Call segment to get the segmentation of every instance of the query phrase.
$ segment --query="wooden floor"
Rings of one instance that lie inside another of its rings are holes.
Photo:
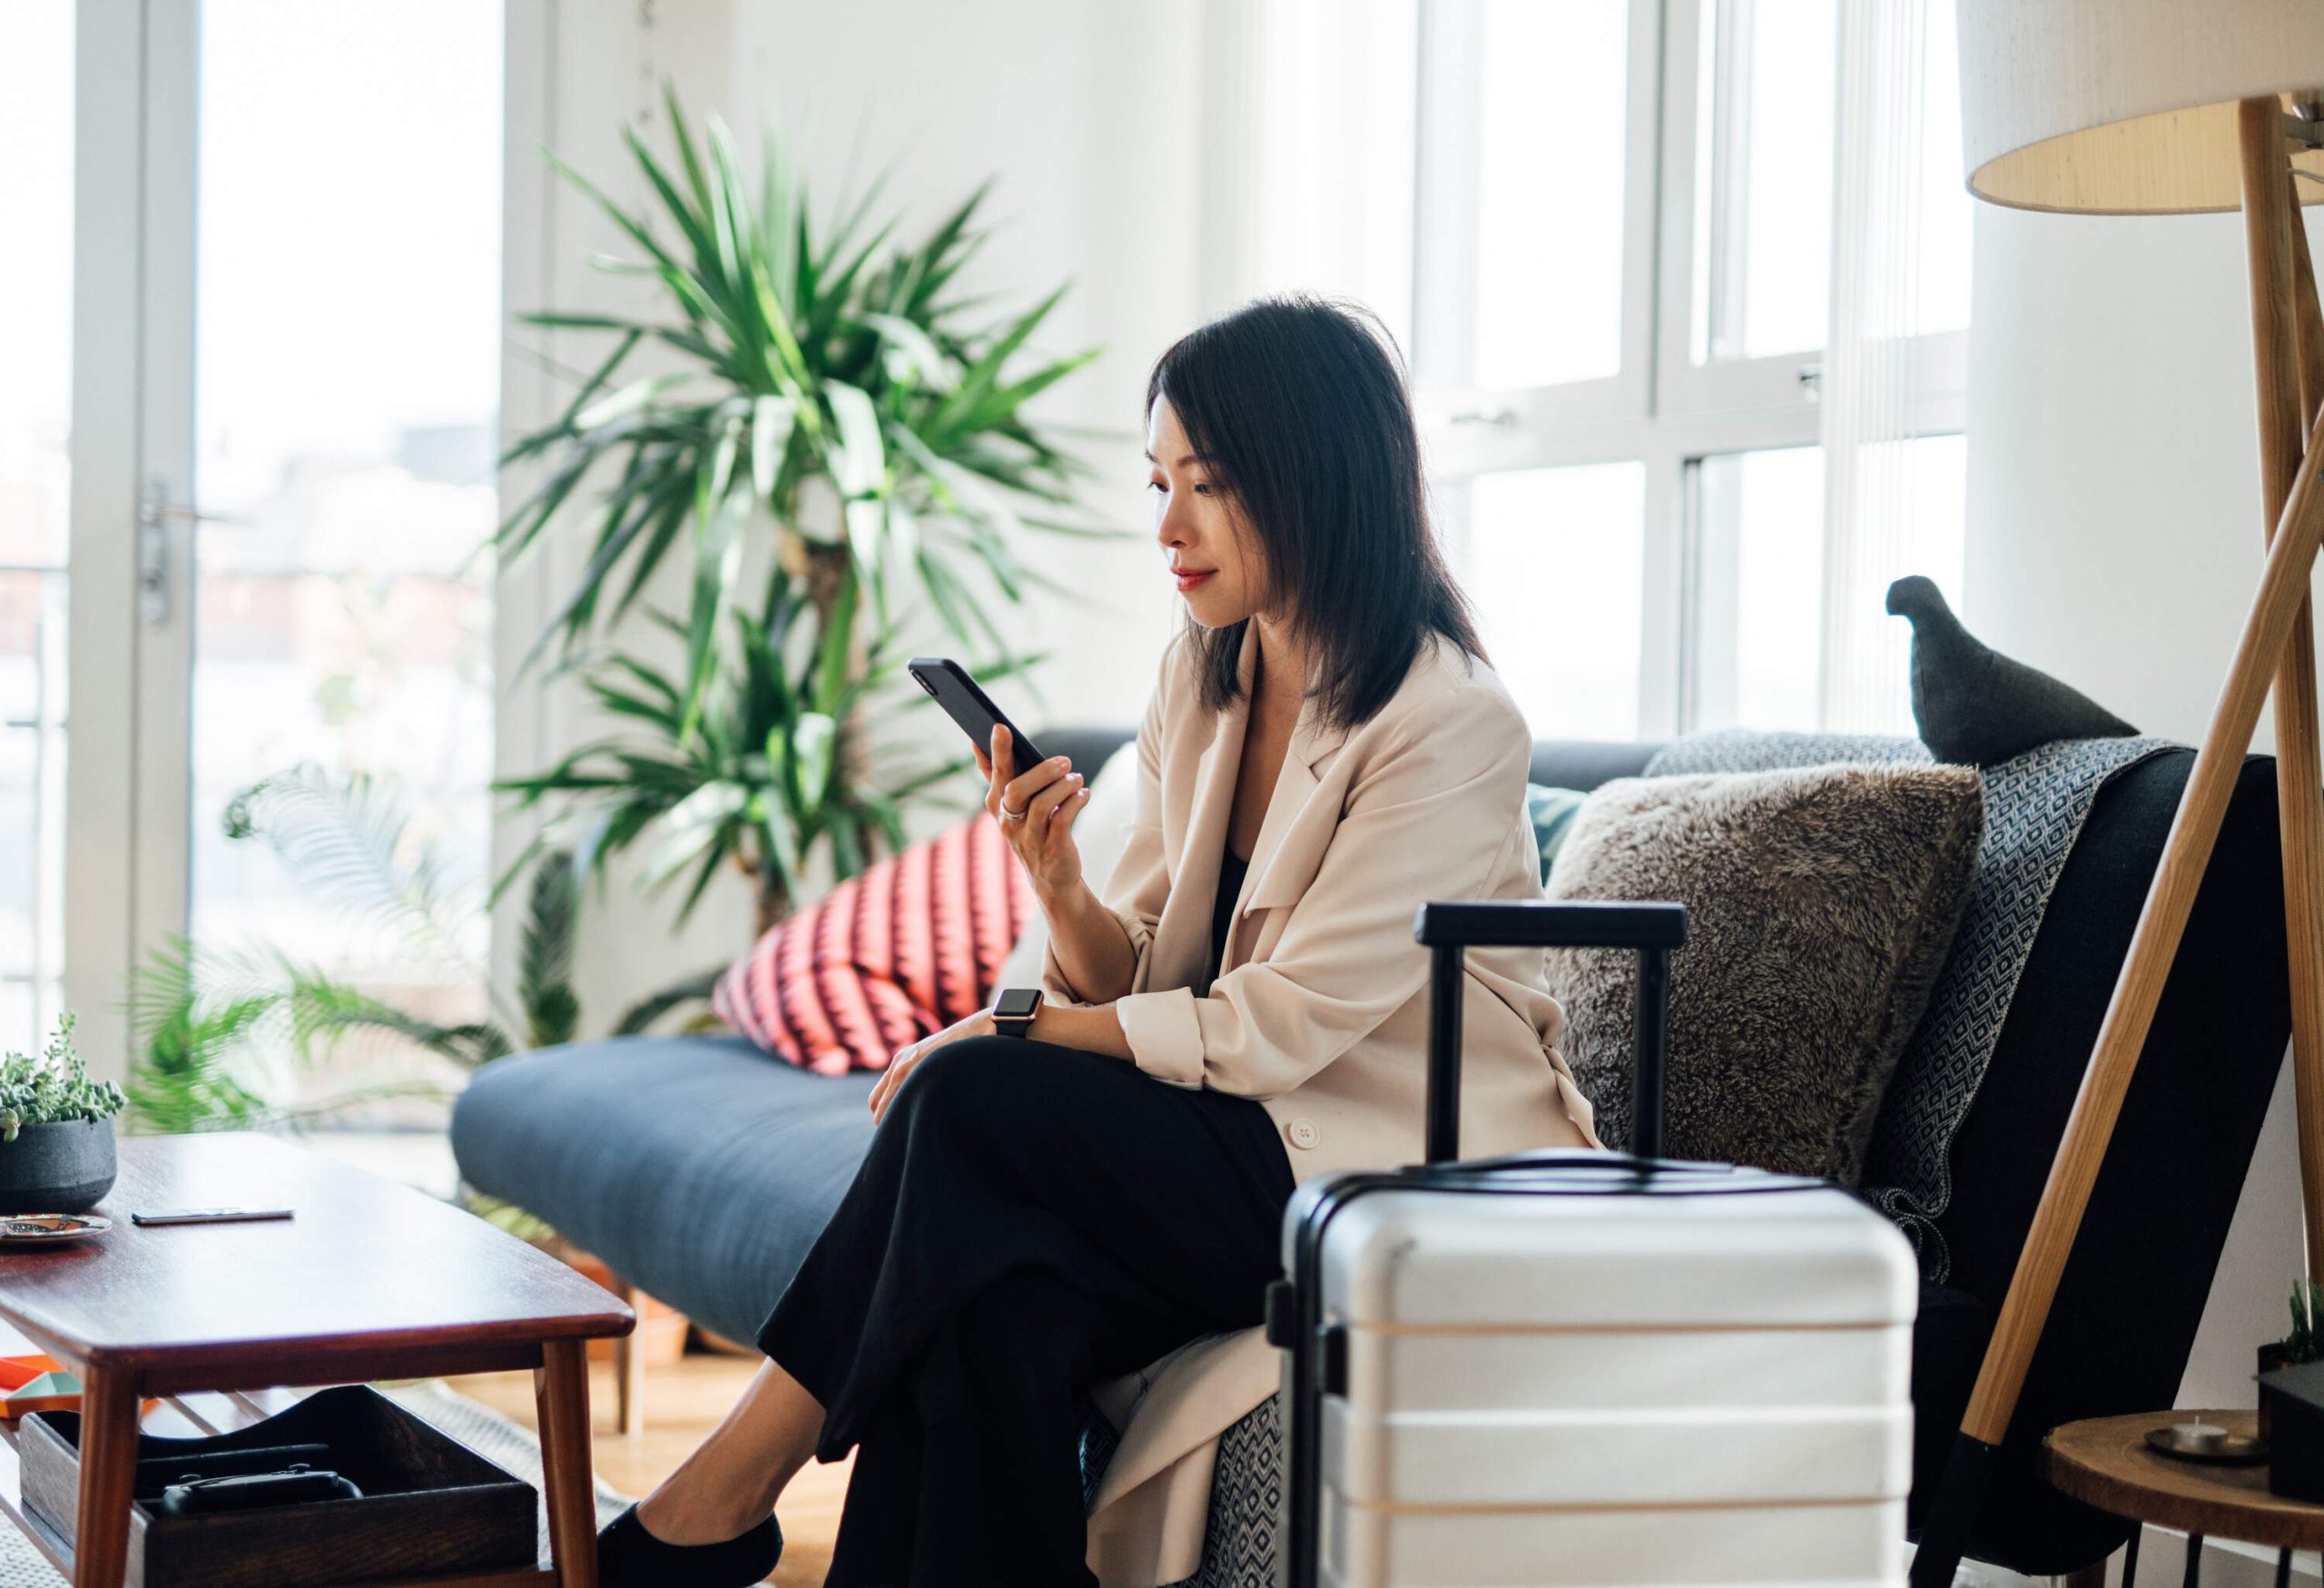
[[[590,1405],[596,1433],[593,1456],[596,1473],[604,1482],[633,1496],[644,1496],[680,1463],[722,1419],[754,1373],[757,1359],[690,1353],[673,1366],[650,1368],[647,1376],[645,1430],[632,1438],[615,1431],[615,1386],[609,1364],[592,1363]],[[819,1588],[825,1577],[850,1466],[843,1462],[829,1465],[811,1463],[790,1485],[776,1511],[786,1541],[782,1560],[771,1582],[783,1588]],[[537,1426],[531,1373],[468,1376],[449,1381],[454,1388],[496,1408],[529,1427]]]

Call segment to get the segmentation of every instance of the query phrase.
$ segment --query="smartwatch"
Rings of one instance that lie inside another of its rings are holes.
[[[1034,1018],[1043,1002],[1043,993],[1039,988],[1009,988],[998,993],[991,1010],[991,1016],[998,1034],[1029,1039]]]

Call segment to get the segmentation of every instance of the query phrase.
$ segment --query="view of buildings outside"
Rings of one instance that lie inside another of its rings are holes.
[[[74,8],[64,4],[0,7],[0,214],[8,217],[9,244],[0,252],[0,1047],[27,1051],[54,1020],[62,1001],[66,554],[70,490],[68,450],[72,397]]]
[[[192,766],[139,772],[185,780],[190,817],[190,932],[202,946],[286,953],[435,1020],[483,1014],[491,755],[491,563],[478,555],[494,525],[500,310],[502,11],[474,0],[410,0],[392,7],[310,6],[293,0],[204,0],[201,25],[197,258],[147,260],[146,272],[186,271],[195,281],[195,503],[199,510],[192,678],[145,679],[153,699],[182,698],[192,714]],[[0,8],[0,211],[9,218],[10,244],[0,256],[0,1048],[35,1044],[60,1010],[64,902],[65,630],[73,382],[74,5],[44,0]],[[369,774],[400,789],[413,814],[409,842],[436,844],[462,907],[448,942],[419,945],[294,880],[261,845],[228,840],[222,821],[231,796],[254,780],[301,763]],[[282,1078],[288,1101],[430,1072],[414,1054],[351,1043],[326,1072]]]
[[[196,500],[201,510],[192,687],[191,927],[197,944],[271,943],[417,1014],[445,1022],[485,1015],[492,718],[490,560],[478,555],[493,527],[500,345],[502,8],[471,0],[413,0],[389,7],[311,6],[298,0],[206,0],[202,13],[196,320]],[[297,881],[263,845],[228,839],[222,823],[230,800],[253,780],[302,763],[369,774],[399,791],[413,814],[405,846],[436,845],[449,898],[441,938],[418,940]],[[347,1042],[326,1070],[281,1078],[299,1100],[446,1072],[441,1061],[373,1038]]]

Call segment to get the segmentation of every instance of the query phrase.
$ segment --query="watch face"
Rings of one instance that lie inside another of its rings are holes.
[[[993,1012],[997,1019],[1024,1019],[1032,1016],[1039,1006],[1041,996],[1038,989],[1011,988],[1004,991],[998,999]]]

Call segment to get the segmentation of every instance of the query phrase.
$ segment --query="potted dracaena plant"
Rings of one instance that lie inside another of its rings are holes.
[[[558,169],[604,210],[637,257],[600,264],[660,283],[655,307],[632,313],[531,312],[533,326],[611,336],[614,344],[556,419],[508,448],[503,463],[538,465],[537,482],[497,534],[503,559],[522,557],[564,514],[587,524],[586,563],[534,649],[578,672],[617,731],[501,788],[551,816],[541,843],[574,844],[591,864],[645,842],[649,883],[686,879],[681,919],[726,865],[750,874],[762,929],[789,913],[819,844],[842,878],[901,838],[901,805],[965,763],[898,762],[871,744],[867,723],[921,697],[901,680],[898,652],[908,600],[995,675],[1022,666],[1005,609],[1039,579],[1018,552],[1027,530],[1102,536],[1071,520],[1079,467],[1024,408],[1095,354],[1039,359],[1028,350],[1063,289],[1008,317],[989,317],[960,282],[986,236],[981,187],[914,243],[897,243],[898,218],[872,216],[881,183],[822,220],[779,137],[770,133],[754,187],[715,117],[698,142],[675,96],[665,94],[675,163],[624,133],[655,206],[634,214],[567,168]],[[688,565],[684,612],[659,619],[669,666],[601,643],[673,557]],[[772,567],[752,605],[742,587],[745,547]],[[587,509],[566,514],[591,479],[606,487]],[[651,349],[657,369],[631,368]]]

